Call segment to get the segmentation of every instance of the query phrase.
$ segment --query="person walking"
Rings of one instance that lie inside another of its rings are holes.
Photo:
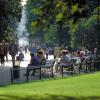
[[[12,59],[13,68],[15,65],[15,58],[18,53],[18,45],[13,41],[9,46],[9,54],[11,55]]]
[[[24,53],[21,51],[19,54],[19,58],[20,62],[24,60]]]

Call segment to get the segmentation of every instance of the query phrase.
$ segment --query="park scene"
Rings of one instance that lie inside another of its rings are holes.
[[[0,100],[100,100],[100,22],[100,0],[0,0]]]

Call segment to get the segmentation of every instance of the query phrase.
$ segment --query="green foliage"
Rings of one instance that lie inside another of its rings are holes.
[[[32,23],[32,27],[35,28],[37,25],[37,21],[33,21]]]
[[[94,33],[98,33],[98,25],[97,25],[99,17],[98,16],[98,12],[100,8],[98,6],[98,1],[92,0],[30,0],[28,1],[27,2],[27,17],[28,19],[27,26],[29,33],[34,34],[33,37],[33,38],[36,36],[40,37],[38,33],[42,32],[41,33],[41,38],[43,38],[45,42],[51,42],[56,41],[59,43],[61,43],[69,45],[71,44],[72,47],[93,47],[98,45],[99,41],[98,36]],[[57,27],[56,31],[53,31],[53,28],[52,28],[56,23]]]
[[[13,33],[14,32],[13,28],[12,28],[8,26],[6,32],[5,30],[6,36],[6,41],[10,43],[13,41],[11,40],[16,40]]]
[[[71,13],[73,14],[79,10],[78,8],[78,4],[74,4],[76,5],[72,5],[72,9]]]
[[[55,34],[57,31],[57,25],[53,25],[49,26],[49,32],[48,30],[46,34],[45,32],[44,39],[45,43],[54,44],[56,44],[56,36],[55,38],[56,34]]]
[[[37,10],[37,8],[33,8],[32,11],[33,14],[34,12],[34,15],[41,15],[42,11],[42,10],[38,8]]]
[[[63,18],[63,13],[58,13],[56,16],[56,22],[58,22],[62,20]]]
[[[92,16],[86,20],[81,20],[78,22],[78,26],[76,30],[73,34],[74,34],[73,37],[74,37],[73,44],[74,42],[74,47],[85,47],[92,48],[97,47],[98,44],[96,44],[97,42],[97,38],[98,40],[97,34],[99,34],[99,30],[97,30],[98,25],[99,25],[97,21],[98,15],[94,15]]]
[[[17,26],[17,22],[20,21],[21,15],[21,11],[22,7],[21,4],[21,0],[0,0],[0,28],[1,26],[0,33],[0,39],[4,39],[8,41],[11,41],[9,40],[10,38],[15,39],[13,38],[15,34],[14,33],[15,30]],[[11,30],[10,32],[12,35],[9,34],[8,27],[10,27],[10,29],[13,28],[13,33]]]
[[[99,16],[98,15],[94,15],[92,16],[88,19],[84,25],[88,30],[90,28],[94,25],[99,23],[97,23],[97,19]]]

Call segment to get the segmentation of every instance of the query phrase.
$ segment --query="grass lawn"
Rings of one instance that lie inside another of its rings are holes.
[[[9,85],[1,86],[0,89],[0,100],[100,100],[100,72],[98,72],[96,73],[83,75],[72,77],[60,79],[52,80],[46,80],[36,81],[29,83],[25,83]]]

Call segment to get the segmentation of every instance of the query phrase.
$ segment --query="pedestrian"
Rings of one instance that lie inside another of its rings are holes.
[[[30,49],[30,53],[32,53],[36,54],[37,50],[35,46],[33,45]]]
[[[93,60],[95,68],[97,71],[100,71],[100,61],[99,63],[100,58],[99,53],[99,49],[98,48],[94,48]]]
[[[0,59],[1,65],[3,65],[5,61],[4,59],[5,53],[4,47],[3,43],[0,43]]]
[[[25,54],[27,54],[28,50],[27,46],[24,47],[25,51]]]
[[[19,60],[20,62],[24,60],[24,53],[21,51],[19,54]]]
[[[15,65],[15,58],[18,53],[18,45],[13,41],[9,46],[9,54],[11,55],[12,59],[13,68]]]
[[[8,44],[4,42],[6,41],[4,39],[3,42],[2,41],[4,48],[4,57],[6,57],[6,61],[8,61]]]

